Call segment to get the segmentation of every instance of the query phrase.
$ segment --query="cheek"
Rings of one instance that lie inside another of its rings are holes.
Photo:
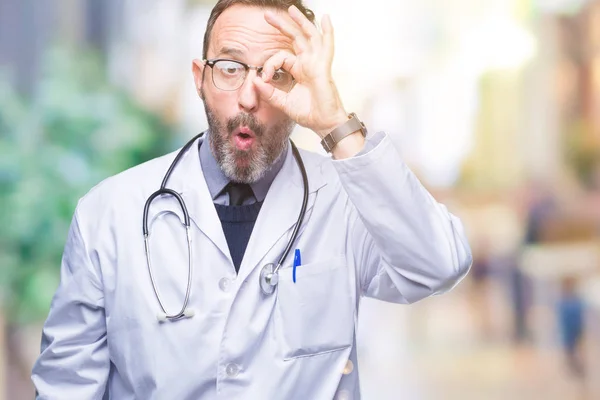
[[[266,106],[259,114],[259,119],[264,122],[265,125],[270,126],[274,126],[281,125],[285,121],[289,121],[289,117],[281,111],[271,106]]]
[[[205,102],[215,116],[222,122],[226,122],[226,120],[235,116],[237,108],[237,100],[234,94],[230,93],[231,92],[215,91],[208,88],[204,91],[205,97]]]

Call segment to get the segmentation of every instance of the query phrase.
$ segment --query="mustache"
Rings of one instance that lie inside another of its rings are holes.
[[[263,125],[259,123],[255,116],[250,114],[241,113],[236,116],[227,120],[227,129],[230,134],[237,128],[240,126],[246,126],[252,130],[255,133],[256,137],[261,137],[264,133],[265,129]]]

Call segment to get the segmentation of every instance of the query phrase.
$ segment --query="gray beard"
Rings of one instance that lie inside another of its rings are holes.
[[[213,134],[212,127],[209,136],[209,142],[215,158],[219,166],[227,178],[231,181],[250,184],[259,180],[265,175],[269,168],[270,164],[265,150],[262,146],[256,150],[254,154],[248,155],[240,152],[231,146],[230,142],[223,142],[218,134]],[[241,158],[248,159],[247,164],[243,167],[239,167],[235,161]]]
[[[227,126],[219,122],[205,102],[205,108],[210,132],[208,136],[208,141],[214,157],[226,177],[231,181],[250,184],[260,180],[267,172],[287,147],[288,139],[295,125],[293,121],[289,120],[268,129],[263,125],[259,124],[253,115],[242,113],[227,121]],[[238,150],[232,145],[230,140],[231,132],[240,125],[248,125],[255,134],[258,146],[254,149],[247,151]],[[244,166],[238,166],[239,160],[243,161]]]

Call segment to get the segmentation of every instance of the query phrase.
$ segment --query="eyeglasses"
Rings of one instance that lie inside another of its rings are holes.
[[[204,60],[205,64],[212,68],[212,79],[215,86],[221,90],[228,91],[234,91],[240,88],[244,83],[250,69],[256,70],[258,76],[262,76],[263,67],[251,66],[236,60],[226,59],[213,59],[211,60]],[[276,88],[289,93],[295,82],[292,75],[282,69],[277,69],[269,83]]]

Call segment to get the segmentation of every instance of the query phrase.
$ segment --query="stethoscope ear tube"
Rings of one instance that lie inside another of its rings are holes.
[[[143,233],[144,237],[148,236],[148,215],[150,206],[153,200],[157,197],[161,195],[170,195],[176,198],[178,202],[183,213],[185,227],[190,227],[190,219],[188,211],[184,201],[180,194],[175,191],[171,189],[165,188],[161,188],[152,194],[147,200],[144,207],[143,218]]]
[[[192,257],[191,230],[189,226],[186,226],[186,232],[188,252],[188,272],[186,293],[183,304],[180,311],[176,314],[168,314],[160,295],[158,287],[154,278],[151,262],[150,248],[149,243],[149,236],[145,235],[144,239],[145,251],[148,271],[150,276],[152,286],[160,307],[162,311],[157,314],[158,321],[161,322],[167,319],[172,320],[176,320],[185,317],[193,317],[194,311],[187,308],[191,292],[192,274],[193,271],[192,264],[193,255]]]
[[[190,217],[185,202],[180,194],[173,190],[166,188],[169,179],[175,167],[183,156],[195,141],[204,134],[204,131],[190,140],[178,153],[168,169],[162,181],[160,189],[155,192],[146,200],[143,213],[143,229],[144,243],[147,265],[148,270],[153,288],[161,310],[157,315],[157,321],[162,322],[168,320],[174,321],[183,318],[190,318],[195,315],[195,311],[187,307],[188,305],[191,292],[192,276],[192,245],[191,240]],[[183,213],[184,221],[186,232],[188,252],[188,277],[185,298],[181,310],[176,314],[168,314],[161,299],[152,271],[149,241],[148,216],[150,206],[155,199],[162,195],[169,195],[174,197],[178,202]]]
[[[144,237],[148,236],[148,216],[149,208],[153,200],[158,196],[162,194],[170,194],[177,198],[184,215],[184,223],[188,228],[190,225],[190,219],[185,203],[179,193],[166,188],[169,179],[175,167],[186,152],[197,139],[204,135],[204,131],[189,140],[179,152],[169,167],[161,183],[160,189],[153,193],[147,200],[144,207],[143,218],[143,233]]]

